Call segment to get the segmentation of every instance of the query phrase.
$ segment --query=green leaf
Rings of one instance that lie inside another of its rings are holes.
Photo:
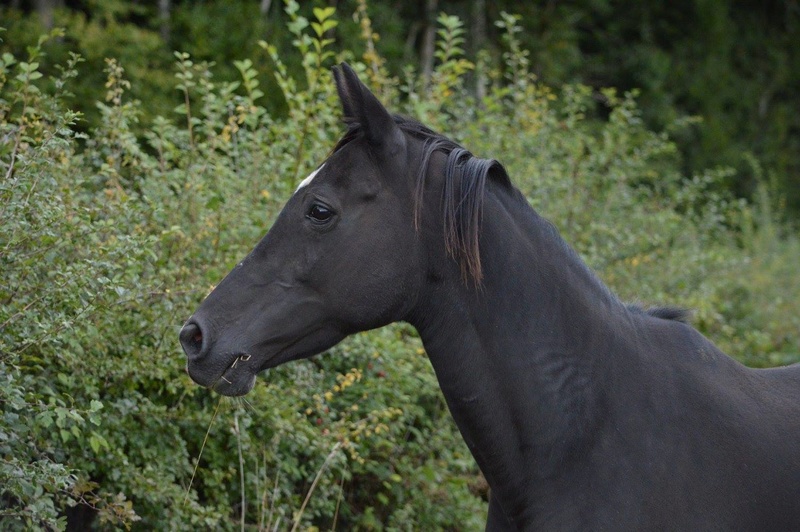
[[[101,435],[93,431],[89,437],[89,444],[95,454],[99,453],[100,449],[109,449],[110,447],[106,439]]]
[[[43,428],[48,428],[52,425],[53,421],[53,416],[51,411],[45,411],[41,412],[37,415],[37,419]]]
[[[216,194],[207,201],[205,205],[206,208],[213,211],[217,209],[220,205],[224,204],[225,199],[222,195]]]
[[[298,17],[297,19],[288,23],[287,27],[292,34],[299,36],[301,35],[303,31],[309,24],[307,19],[303,17]]]
[[[252,61],[249,59],[242,60],[233,60],[234,65],[239,71],[243,73],[249,70],[253,65]]]
[[[322,22],[331,17],[336,11],[334,7],[328,7],[324,8],[314,8],[313,11],[314,16],[316,17],[318,21]]]
[[[299,4],[294,0],[288,0],[286,3],[285,12],[291,16],[295,14],[299,9]]]

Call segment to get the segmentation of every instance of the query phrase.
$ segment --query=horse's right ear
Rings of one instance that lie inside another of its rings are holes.
[[[346,63],[341,63],[341,65],[332,69],[346,122],[357,122],[364,131],[367,139],[371,144],[377,147],[384,147],[402,138],[398,128],[392,116],[369,89],[362,83],[353,69]]]

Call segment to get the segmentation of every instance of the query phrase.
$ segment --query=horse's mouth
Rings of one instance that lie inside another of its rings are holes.
[[[255,385],[256,375],[260,372],[277,366],[289,360],[307,357],[322,351],[319,340],[314,340],[314,334],[321,329],[314,329],[311,333],[290,338],[271,339],[254,345],[246,351],[237,350],[220,353],[207,353],[206,358],[210,360],[224,358],[217,364],[204,364],[202,360],[198,362],[189,361],[187,368],[190,377],[198,384],[225,396],[242,396],[250,392]],[[310,340],[310,345],[302,345]],[[221,366],[228,360],[227,366]],[[325,341],[327,345],[334,343]]]
[[[247,394],[254,386],[256,378],[256,374],[260,369],[253,364],[252,355],[248,353],[242,353],[237,355],[225,370],[219,377],[209,388],[222,395],[229,396],[241,396]]]

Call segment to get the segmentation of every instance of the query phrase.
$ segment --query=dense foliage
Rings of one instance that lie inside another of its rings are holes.
[[[354,336],[321,357],[268,371],[244,401],[224,400],[189,382],[176,332],[203,296],[257,241],[301,178],[322,161],[342,131],[329,65],[350,60],[386,103],[459,140],[479,156],[499,158],[538,211],[550,218],[590,265],[624,298],[649,303],[672,303],[694,308],[696,325],[727,351],[750,365],[767,366],[800,360],[800,288],[797,281],[800,242],[775,223],[766,191],[754,205],[733,199],[717,186],[732,170],[716,167],[685,178],[678,149],[670,136],[647,129],[634,94],[568,84],[556,90],[537,81],[528,52],[521,46],[519,19],[503,13],[495,26],[506,51],[498,62],[485,55],[478,66],[464,57],[464,27],[458,18],[440,15],[435,68],[428,82],[410,67],[399,80],[391,77],[375,47],[357,55],[326,37],[339,20],[331,8],[303,12],[290,0],[283,14],[302,68],[293,71],[276,43],[258,43],[273,65],[274,78],[268,88],[245,55],[232,62],[238,81],[218,81],[215,67],[182,52],[175,55],[172,84],[179,103],[172,112],[154,116],[145,92],[129,97],[142,80],[117,59],[105,59],[103,98],[94,104],[98,118],[88,128],[70,108],[71,94],[101,76],[75,54],[44,56],[50,39],[64,39],[58,30],[19,53],[0,57],[0,302],[0,529],[62,529],[65,525],[167,530],[200,529],[479,529],[485,517],[486,486],[452,423],[421,345],[410,327],[400,325]],[[478,101],[464,86],[476,66],[487,74],[487,94]],[[264,105],[267,91],[279,90],[287,107],[277,111]],[[366,11],[359,14],[363,38],[374,45],[376,38]],[[607,120],[589,120],[601,99]],[[676,120],[668,130],[679,132],[688,125]]]
[[[492,24],[505,11],[521,14],[519,41],[530,53],[530,67],[540,81],[552,86],[578,82],[598,90],[611,85],[623,91],[639,89],[642,117],[650,129],[669,132],[681,155],[681,169],[688,175],[719,164],[733,170],[715,186],[753,200],[759,186],[768,182],[783,213],[796,220],[800,217],[800,97],[800,12],[796,0],[676,0],[669,2],[620,2],[612,0],[567,0],[540,2],[501,0],[371,0],[368,7],[381,40],[360,39],[366,0],[309,0],[301,3],[308,16],[314,7],[336,6],[344,15],[337,26],[326,30],[326,37],[335,38],[339,48],[368,53],[377,44],[389,72],[397,75],[410,63],[427,79],[435,61],[434,39],[439,11],[444,11],[465,20],[465,57],[474,63],[484,54],[496,65],[505,48],[502,30]],[[87,63],[69,106],[84,113],[81,130],[96,125],[101,118],[93,102],[102,96],[102,65],[107,56],[118,59],[135,82],[129,95],[146,103],[139,112],[146,123],[159,114],[166,116],[175,104],[172,83],[172,50],[188,51],[196,61],[215,61],[215,79],[231,81],[238,77],[233,61],[248,57],[255,63],[265,95],[259,103],[276,115],[286,112],[286,103],[274,80],[274,65],[257,41],[264,38],[274,45],[290,72],[302,79],[301,59],[285,26],[291,22],[283,0],[103,0],[14,0],[0,7],[0,20],[10,33],[3,50],[19,54],[45,29],[65,27],[65,37],[46,43],[47,54],[57,63],[65,61],[70,50],[79,52]],[[483,97],[485,74],[480,68],[466,76],[468,92]],[[677,131],[670,128],[675,121],[691,118],[692,124]],[[605,116],[603,106],[590,108],[590,116]],[[52,64],[42,64],[45,73],[51,73]]]

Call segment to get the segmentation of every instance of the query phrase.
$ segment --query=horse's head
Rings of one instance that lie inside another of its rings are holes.
[[[349,66],[333,70],[345,117],[351,128],[325,162],[303,182],[282,210],[271,229],[246,258],[232,270],[208,296],[180,332],[180,341],[188,357],[187,371],[196,382],[226,395],[244,395],[253,387],[256,373],[290,360],[308,357],[330,348],[351,333],[381,326],[404,318],[420,285],[421,254],[414,226],[414,180],[409,176],[408,149],[409,140],[374,95],[362,84]]]

